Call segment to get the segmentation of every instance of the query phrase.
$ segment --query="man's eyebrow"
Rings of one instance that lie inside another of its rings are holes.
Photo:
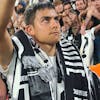
[[[49,19],[53,17],[49,16],[44,16],[41,18],[45,19]]]
[[[40,19],[49,19],[54,18],[58,18],[58,16],[44,16]]]

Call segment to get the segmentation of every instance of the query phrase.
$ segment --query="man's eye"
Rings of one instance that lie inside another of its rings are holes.
[[[43,22],[49,22],[50,20],[50,18],[46,17],[43,19]]]

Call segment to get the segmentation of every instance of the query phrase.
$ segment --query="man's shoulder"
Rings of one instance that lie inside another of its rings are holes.
[[[34,56],[34,54],[32,46],[32,39],[31,41],[32,38],[31,37],[26,34],[28,33],[26,33],[22,30],[21,30],[16,33],[15,34],[12,38],[12,39],[14,46],[18,53],[19,58],[22,58],[22,56],[30,56],[28,55]]]

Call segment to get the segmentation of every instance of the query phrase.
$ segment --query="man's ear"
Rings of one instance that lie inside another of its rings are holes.
[[[26,25],[25,28],[25,32],[32,36],[33,34],[34,36],[34,30],[32,25]]]

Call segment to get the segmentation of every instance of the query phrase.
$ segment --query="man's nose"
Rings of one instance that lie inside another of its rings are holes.
[[[51,24],[52,27],[59,27],[60,25],[58,20],[54,19],[52,19]]]

